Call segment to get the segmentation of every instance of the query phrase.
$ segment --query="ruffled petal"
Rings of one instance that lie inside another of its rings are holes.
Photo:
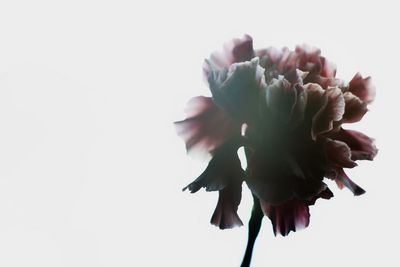
[[[230,65],[234,63],[242,62],[251,60],[254,56],[253,42],[252,38],[248,35],[244,35],[243,38],[236,38],[225,44],[223,48],[223,51],[219,51],[212,53],[209,60],[212,64],[214,66],[219,69],[229,68]],[[208,77],[211,70],[209,64],[204,64],[203,69],[205,77]]]
[[[351,160],[372,160],[376,155],[378,151],[374,143],[374,139],[371,138],[360,132],[353,130],[345,130],[341,128],[339,131],[329,133],[328,137],[337,140],[345,142],[351,150]]]
[[[237,213],[238,207],[240,203],[241,199],[241,192],[242,188],[241,186],[242,182],[237,180],[233,180],[236,181],[231,183],[227,186],[219,191],[219,196],[217,205],[211,219],[211,224],[215,225],[221,229],[227,229],[232,228],[238,226],[242,226],[243,224],[240,218]]]
[[[344,96],[345,104],[345,111],[343,117],[343,122],[346,123],[352,123],[360,121],[365,114],[368,110],[367,108],[367,104],[363,102],[360,98],[350,92],[346,92],[342,95]]]
[[[356,166],[358,165],[351,159],[351,151],[348,145],[344,142],[336,140],[333,140],[327,137],[324,141],[324,149],[328,164],[335,166],[341,167],[352,168]]]
[[[255,51],[255,56],[259,57],[260,59],[260,65],[267,69],[268,68],[272,67],[274,65],[278,64],[278,63],[282,56],[282,50],[280,50],[274,47],[269,47],[265,49],[259,49]]]
[[[349,83],[348,87],[348,91],[359,97],[363,102],[369,103],[373,101],[375,97],[376,91],[375,87],[372,83],[371,81],[371,77],[369,77],[363,78],[360,73],[356,73],[356,74]]]
[[[302,86],[298,84],[298,85],[295,86],[296,98],[295,102],[292,108],[291,127],[292,129],[295,128],[303,122],[305,115],[305,111],[307,103],[307,94],[303,86]]]
[[[302,200],[294,198],[280,205],[272,205],[265,201],[260,198],[260,204],[264,214],[271,220],[273,226],[273,230],[275,235],[279,234],[283,236],[289,235],[290,231],[295,232],[302,229],[308,227],[310,218],[309,209],[309,205],[314,205],[316,201],[320,198],[325,199],[329,199],[333,197],[333,194],[329,188],[325,187],[320,193],[314,196],[307,200]]]
[[[266,99],[267,107],[271,114],[274,120],[278,121],[283,124],[287,124],[290,120],[292,115],[292,111],[296,103],[297,97],[297,92],[286,79],[281,76],[280,75],[279,79],[273,79],[271,83],[267,86],[266,91]]]
[[[315,115],[313,118],[311,133],[314,140],[317,135],[327,132],[333,129],[333,122],[341,120],[344,113],[345,108],[345,104],[343,94],[341,90],[337,87],[331,87],[325,90],[323,97],[322,95],[323,100],[323,104],[321,108]]]
[[[233,119],[224,111],[213,103],[212,99],[209,97],[198,96],[189,101],[186,110],[189,116],[188,118],[182,121],[175,122],[176,133],[184,139],[188,153],[198,152],[196,153],[208,154],[234,136],[240,135],[241,129],[241,124]]]
[[[306,77],[305,82],[318,83],[322,88],[326,89],[329,87],[335,87],[344,88],[345,86],[345,81],[342,80],[337,78],[331,77],[325,77],[317,75],[313,76],[310,76]]]
[[[295,50],[297,62],[296,67],[297,68],[303,71],[305,71],[311,73],[311,75],[320,73],[322,69],[322,63],[320,55],[321,54],[321,50],[315,47],[305,44],[301,45],[297,45]]]
[[[313,83],[308,83],[303,86],[307,94],[307,104],[306,109],[307,117],[313,117],[322,107],[326,105],[327,97],[327,96],[323,97],[325,92],[325,91],[319,84]]]
[[[319,74],[323,77],[330,78],[334,78],[336,75],[336,69],[337,69],[335,64],[329,61],[325,58],[324,57],[320,57],[321,62],[322,66],[321,73]]]
[[[211,62],[207,62],[210,66],[211,71],[208,77],[209,84],[215,103],[235,117],[244,122],[248,122],[253,120],[257,113],[258,107],[253,103],[258,103],[259,95],[266,86],[264,76],[264,69],[259,64],[259,58],[255,58],[250,61],[240,63],[236,63],[230,66],[228,71],[227,69],[219,70],[214,67]]]
[[[309,217],[310,219],[309,209],[308,205],[304,201],[293,199],[280,205],[272,205],[265,201],[260,200],[261,207],[264,213],[271,221],[273,229],[275,235],[279,234],[283,236],[287,236],[290,231],[296,232],[298,230],[306,228],[309,224]]]
[[[299,62],[298,64],[299,59],[298,55],[294,52],[290,50],[286,47],[285,46],[282,50],[282,55],[276,67],[278,71],[282,74],[286,73],[284,72],[289,72],[298,68],[302,70],[304,69],[299,68]]]
[[[336,65],[321,56],[321,51],[317,48],[305,44],[296,46],[295,51],[292,51],[286,47],[280,50],[273,47],[270,47],[266,49],[260,49],[255,51],[255,56],[259,56],[261,66],[265,68],[266,80],[268,81],[273,78],[277,78],[278,75],[283,75],[286,77],[287,73],[291,72],[298,69],[309,74],[304,80],[307,83],[319,83],[323,88],[327,88],[329,86],[344,86],[344,82],[335,78],[336,72]]]

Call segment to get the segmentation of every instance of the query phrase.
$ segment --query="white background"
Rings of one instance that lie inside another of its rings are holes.
[[[254,251],[253,266],[385,266],[399,266],[398,247],[400,218],[398,205],[399,175],[398,170],[400,42],[398,28],[400,21],[396,1],[343,1],[192,1],[80,1],[1,1],[0,6],[0,266],[238,266],[242,258],[247,237],[247,224],[252,200],[247,188],[243,189],[243,200],[239,212],[246,227],[221,231],[208,223],[217,201],[217,193],[182,193],[181,189],[202,171],[207,164],[186,156],[183,143],[174,133],[172,122],[183,118],[182,108],[191,96],[210,94],[202,79],[202,62],[213,50],[220,49],[227,40],[247,33],[253,36],[255,48],[271,46],[292,48],[299,43],[308,43],[321,48],[325,56],[337,64],[339,77],[349,80],[358,70],[365,76],[371,75],[377,88],[377,97],[362,123],[348,127],[361,130],[376,139],[380,152],[374,162],[362,162],[359,167],[348,172],[353,179],[367,190],[367,194],[356,198],[347,190],[340,191],[330,182],[336,197],[329,201],[322,200],[312,207],[310,228],[285,237],[274,237],[269,220],[265,219]]]

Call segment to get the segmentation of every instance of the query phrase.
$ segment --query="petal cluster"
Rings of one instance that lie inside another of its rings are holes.
[[[343,124],[359,122],[368,110],[367,106],[374,100],[375,89],[371,82],[370,77],[364,78],[358,73],[348,83],[336,77],[336,66],[321,55],[320,49],[305,45],[297,46],[295,50],[270,48],[254,50],[251,36],[247,35],[240,39],[235,39],[225,45],[223,51],[215,52],[205,61],[203,69],[205,77],[211,92],[211,97],[196,96],[187,105],[187,119],[175,123],[177,133],[184,139],[188,152],[197,151],[210,154],[212,157],[205,171],[193,182],[184,188],[193,193],[204,187],[208,191],[219,191],[219,200],[210,222],[222,229],[243,225],[237,213],[241,198],[242,185],[244,181],[259,201],[264,214],[271,220],[275,234],[286,235],[291,232],[309,226],[309,206],[314,204],[318,198],[328,199],[334,196],[324,182],[324,178],[333,179],[340,188],[347,187],[355,196],[366,192],[347,176],[344,169],[357,166],[356,160],[372,160],[378,152],[373,139],[360,132],[344,129]],[[237,153],[238,147],[244,147],[247,161],[247,169],[243,170]]]

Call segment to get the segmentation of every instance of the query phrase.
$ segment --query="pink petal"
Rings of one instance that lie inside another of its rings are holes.
[[[375,97],[375,87],[372,83],[370,77],[364,78],[362,77],[360,73],[356,73],[356,74],[349,83],[348,90],[349,91],[360,98],[363,102],[369,103],[373,101]]]
[[[205,154],[209,153],[224,143],[235,135],[240,135],[241,131],[241,124],[233,119],[225,112],[222,109],[215,105],[210,97],[196,97],[190,101],[186,109],[190,117],[182,121],[175,122],[176,133],[184,139],[188,153],[197,152]]]
[[[210,109],[213,108],[214,104],[211,98],[202,96],[198,96],[190,99],[186,105],[185,110],[187,117],[194,117],[199,115],[202,113],[206,112]]]
[[[337,87],[332,87],[325,90],[323,98],[325,98],[324,104],[321,108],[315,115],[312,122],[312,136],[314,140],[317,135],[327,132],[333,129],[333,122],[341,120],[344,113],[345,104],[343,95],[341,90]]]
[[[298,55],[294,52],[285,47],[285,48],[282,49],[282,56],[277,66],[276,67],[279,71],[282,74],[287,71],[296,70],[294,69],[298,68]],[[302,70],[304,69],[299,68]]]
[[[280,234],[284,236],[288,235],[290,231],[296,232],[298,230],[306,228],[309,224],[309,220],[310,216],[309,212],[309,208],[307,204],[300,200],[293,199],[280,205],[272,205],[267,202],[260,200],[261,207],[265,215],[269,217],[273,226],[273,230],[275,235]]]
[[[361,99],[350,92],[345,92],[344,94],[345,106],[345,111],[343,117],[343,122],[346,123],[352,123],[360,121],[365,114],[368,110],[367,108],[367,104],[362,101]]]
[[[354,160],[372,160],[376,155],[378,151],[374,143],[374,139],[371,138],[360,132],[352,130],[347,130],[341,129],[336,132],[329,133],[328,137],[333,139],[342,141],[346,143],[350,147],[351,151],[351,158]]]
[[[311,77],[309,78],[311,79],[306,79],[307,82],[311,82],[318,83],[322,88],[326,89],[329,87],[337,87],[341,88],[345,87],[345,82],[342,80],[337,78],[331,77],[325,77],[317,75],[313,76],[308,76],[307,78]]]
[[[232,51],[232,63],[235,63],[247,61],[254,57],[253,41],[251,36],[247,35],[244,35],[242,39],[234,39],[231,44],[227,46],[227,52]]]
[[[316,47],[312,46],[308,44],[300,44],[302,45],[297,45],[295,49],[295,52],[301,55],[307,59],[307,61],[316,61],[319,57],[321,53],[321,50]]]
[[[322,69],[320,75],[323,77],[330,78],[334,78],[336,75],[336,65],[333,63],[327,60],[326,58],[322,57],[320,58],[322,65]]]
[[[254,57],[253,40],[249,35],[245,35],[241,38],[237,38],[232,40],[224,45],[223,51],[218,51],[211,54],[210,59],[211,63],[219,69],[228,68],[231,64],[241,62],[248,61]],[[208,65],[204,65],[203,70],[206,78],[208,77],[210,70]]]
[[[270,67],[273,65],[277,64],[281,58],[283,53],[282,52],[281,50],[277,49],[274,47],[269,47],[269,48],[257,50],[255,52],[255,56],[256,56],[260,58],[260,64],[265,68]]]
[[[351,180],[346,174],[343,170],[342,168],[335,168],[334,170],[335,176],[335,180],[337,183],[339,188],[342,189],[343,187],[344,186],[348,188],[355,196],[361,195],[365,193],[365,190],[363,189]]]
[[[315,74],[320,73],[320,72],[322,68],[322,64],[320,55],[321,53],[320,49],[311,46],[306,44],[302,44],[304,45],[298,45],[295,50],[297,61],[296,68],[297,68],[303,71],[310,72],[311,74]]]
[[[352,168],[356,166],[358,165],[351,159],[351,151],[347,144],[341,141],[335,140],[329,139],[331,138],[326,138],[324,141],[324,148],[325,154],[329,163],[335,166],[340,167]]]

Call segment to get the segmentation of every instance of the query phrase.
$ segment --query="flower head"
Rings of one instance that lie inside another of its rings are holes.
[[[334,179],[340,188],[346,187],[352,191],[355,196],[366,192],[346,175],[344,169],[357,166],[356,160],[372,160],[377,152],[373,139],[359,132],[342,128],[343,124],[356,122],[362,119],[375,95],[375,89],[368,78],[363,78],[358,72],[348,84],[336,76],[336,66],[323,57],[319,49],[304,45],[297,46],[295,50],[270,48],[254,50],[251,37],[247,35],[240,39],[235,39],[224,46],[223,52],[215,52],[204,63],[204,74],[213,97],[196,97],[188,103],[188,117],[184,120],[175,123],[178,134],[184,139],[188,152],[195,150],[211,154],[212,157],[205,171],[193,182],[184,188],[193,193],[204,187],[208,191],[219,191],[219,198],[211,222],[222,229],[243,225],[237,213],[241,198],[242,183],[245,182],[259,202],[263,212],[271,220],[275,234],[287,235],[290,231],[294,231],[309,226],[309,206],[314,204],[318,198],[328,199],[334,196],[324,182],[325,178]],[[247,162],[247,169],[243,171],[237,152],[239,147],[245,147]]]

